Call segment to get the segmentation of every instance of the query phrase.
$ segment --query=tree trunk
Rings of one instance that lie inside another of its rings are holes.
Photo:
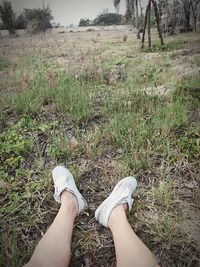
[[[173,0],[173,5],[172,20],[172,26],[169,34],[172,35],[174,35],[177,22],[176,13],[175,4],[175,0]]]
[[[136,22],[137,35],[137,39],[141,39],[140,34],[140,23],[139,19],[138,4],[138,0],[135,0],[135,8]]]
[[[159,16],[157,4],[155,0],[151,0],[154,7],[155,14],[157,27],[159,36],[161,42],[161,46],[164,46],[164,43],[161,29],[160,24],[160,18]]]
[[[191,7],[193,18],[194,31],[196,31],[197,20],[196,15],[195,9],[193,5],[192,1],[190,1],[191,5]]]
[[[190,28],[190,14],[191,16],[190,9],[190,5],[191,3],[187,0],[182,0],[184,13],[185,17],[185,28],[188,29]]]
[[[144,26],[142,38],[142,50],[144,48],[145,34],[146,27],[147,23],[148,13],[150,7],[151,1],[152,0],[149,0],[148,4],[146,8],[145,15]]]
[[[151,49],[151,1],[150,3],[148,13],[148,47],[150,51]]]

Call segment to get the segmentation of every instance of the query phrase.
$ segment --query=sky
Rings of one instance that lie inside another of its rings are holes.
[[[78,25],[80,18],[86,18],[93,19],[104,10],[107,9],[111,12],[116,12],[113,4],[113,0],[35,0],[9,0],[12,4],[14,10],[17,14],[25,8],[35,8],[42,7],[44,1],[45,5],[49,4],[51,10],[54,17],[54,21],[64,26],[67,26],[71,24]],[[125,14],[126,6],[126,0],[121,0],[120,9],[120,14]],[[145,0],[142,1],[145,2]]]

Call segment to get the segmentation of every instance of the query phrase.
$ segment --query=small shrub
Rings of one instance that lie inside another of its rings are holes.
[[[3,166],[7,169],[8,168],[14,169],[12,168],[17,168],[23,160],[23,158],[26,154],[26,153],[30,151],[32,146],[32,142],[29,138],[25,137],[23,133],[23,129],[21,128],[20,123],[19,123],[15,125],[7,129],[7,130],[0,134],[0,144],[1,142],[0,151],[0,155]]]
[[[95,32],[95,29],[91,28],[90,28],[85,31],[87,32]]]

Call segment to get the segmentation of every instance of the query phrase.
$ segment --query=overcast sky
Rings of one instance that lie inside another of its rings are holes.
[[[49,4],[53,14],[55,21],[60,23],[65,26],[72,24],[77,25],[79,22],[80,18],[86,18],[93,19],[105,9],[109,9],[110,12],[115,12],[113,4],[113,0],[44,0],[45,6]],[[35,8],[43,6],[43,0],[8,0],[11,2],[14,9],[17,13],[21,11],[25,8]],[[120,11],[121,14],[125,14],[125,10],[126,8],[125,4],[126,0],[121,0]],[[143,0],[144,3],[147,0]]]

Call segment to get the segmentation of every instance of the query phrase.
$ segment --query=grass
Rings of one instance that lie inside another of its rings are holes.
[[[132,42],[122,43],[120,33],[116,31],[109,39],[106,32],[101,32],[101,39],[90,47],[87,36],[73,34],[73,40],[68,40],[68,46],[62,48],[71,56],[62,63],[58,63],[57,55],[61,52],[55,48],[36,55],[25,54],[22,62],[18,56],[18,67],[13,71],[12,58],[7,54],[6,62],[11,62],[5,67],[10,71],[2,82],[6,92],[2,92],[1,107],[0,159],[2,163],[0,169],[0,208],[1,230],[0,247],[1,251],[0,266],[19,266],[27,262],[37,242],[53,220],[58,208],[52,197],[53,189],[50,170],[57,164],[67,165],[72,172],[81,191],[88,201],[89,208],[76,223],[72,248],[73,254],[71,266],[84,264],[84,259],[89,257],[92,266],[109,266],[114,253],[110,234],[104,229],[98,227],[93,218],[94,210],[108,194],[118,180],[127,175],[136,175],[138,184],[133,211],[130,213],[129,220],[138,234],[162,262],[161,266],[185,266],[196,263],[200,256],[197,243],[190,231],[196,227],[197,220],[190,216],[190,211],[198,215],[199,138],[199,110],[200,112],[199,95],[200,79],[196,74],[177,81],[177,74],[172,71],[172,66],[181,64],[180,60],[188,60],[197,67],[197,60],[188,53],[177,57],[171,57],[171,51],[183,48],[198,41],[198,36],[186,35],[182,37],[166,39],[168,49],[162,52],[147,54],[140,51]],[[119,73],[119,66],[125,64],[125,76],[109,84],[107,79],[114,68]],[[158,95],[156,85],[170,86],[170,93]],[[186,210],[191,228],[187,230],[181,225],[186,219]],[[155,94],[146,94],[146,89],[155,85]],[[32,46],[36,45],[37,37],[35,35]],[[135,52],[129,58],[130,50]],[[182,250],[182,257],[177,257]],[[16,84],[13,91],[13,80]],[[80,74],[79,69],[84,70]]]
[[[0,58],[0,71],[1,71],[5,69],[9,66],[10,62],[6,59]]]
[[[152,42],[152,46],[150,50],[148,47],[144,47],[143,50],[143,52],[147,53],[150,52],[167,52],[176,50],[184,48],[185,44],[189,43],[188,42],[188,40],[180,39],[182,38],[176,38],[178,39],[171,40],[166,42],[163,47],[162,47],[158,41],[156,42]]]

